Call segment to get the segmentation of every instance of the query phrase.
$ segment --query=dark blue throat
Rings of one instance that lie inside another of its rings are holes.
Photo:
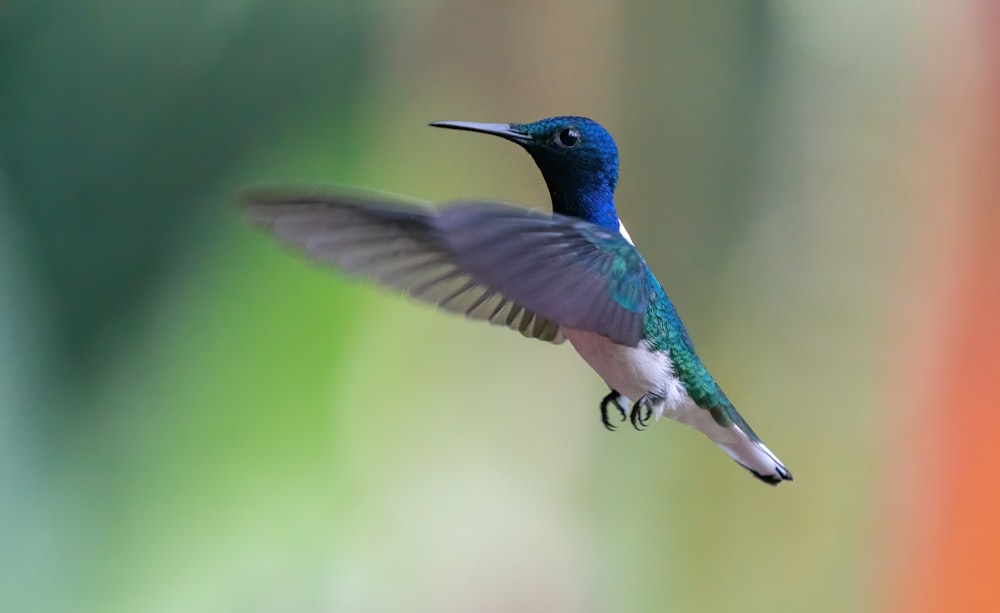
[[[553,211],[560,214],[579,218],[615,232],[619,231],[619,220],[615,208],[613,191],[605,184],[569,184],[565,182],[551,181],[546,176],[546,181],[552,202]]]
[[[531,152],[546,182],[552,202],[554,212],[564,215],[580,218],[615,232],[619,231],[619,222],[614,203],[614,193],[617,181],[617,164],[600,160],[550,156],[544,151]]]

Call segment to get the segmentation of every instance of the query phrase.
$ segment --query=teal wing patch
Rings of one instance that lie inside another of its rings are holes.
[[[609,296],[623,308],[636,313],[644,313],[648,305],[649,297],[649,289],[647,281],[646,265],[637,250],[620,236],[598,228],[599,232],[595,232],[591,229],[583,233],[599,252],[603,253],[606,257],[597,259],[608,268],[599,272],[608,276],[609,281],[608,290]]]
[[[649,301],[648,269],[636,249],[619,234],[575,218],[546,214],[522,208],[480,203],[460,203],[444,209],[438,223],[458,265],[481,283],[495,288],[527,308],[565,327],[600,334],[622,345],[635,346],[643,339],[645,314]]]

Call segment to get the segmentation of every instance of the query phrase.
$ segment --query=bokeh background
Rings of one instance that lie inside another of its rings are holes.
[[[0,3],[0,610],[85,612],[722,611],[999,610],[998,461],[1000,354],[1000,189],[1000,14],[991,2],[663,2],[267,0],[16,0]],[[527,121],[558,114],[587,114],[611,129],[621,149],[620,214],[679,308],[705,361],[749,420],[797,477],[774,490],[757,483],[693,430],[662,421],[646,432],[605,432],[597,416],[604,385],[571,351],[449,316],[305,264],[246,226],[230,202],[245,183],[305,181],[372,186],[438,202],[472,196],[547,208],[545,189],[528,155],[496,138],[428,129],[432,120]]]

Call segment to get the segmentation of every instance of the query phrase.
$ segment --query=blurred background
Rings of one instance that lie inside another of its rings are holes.
[[[998,422],[1000,168],[1000,13],[988,2],[947,3],[642,2],[314,0],[12,1],[0,4],[0,610],[97,612],[720,611],[998,610],[1000,460],[994,447]],[[450,316],[306,264],[242,223],[231,195],[246,183],[306,181],[370,186],[438,202],[470,196],[548,208],[545,188],[528,155],[500,139],[429,129],[432,120],[527,121],[558,114],[591,115],[615,134],[622,155],[618,212],[677,305],[706,363],[747,418],[797,478],[773,490],[752,479],[695,431],[664,421],[645,432],[603,430],[597,412],[604,385],[571,350]]]

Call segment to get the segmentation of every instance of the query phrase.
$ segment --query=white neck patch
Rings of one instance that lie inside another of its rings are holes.
[[[634,246],[634,243],[629,234],[627,230],[619,218],[619,232],[628,242]]]

